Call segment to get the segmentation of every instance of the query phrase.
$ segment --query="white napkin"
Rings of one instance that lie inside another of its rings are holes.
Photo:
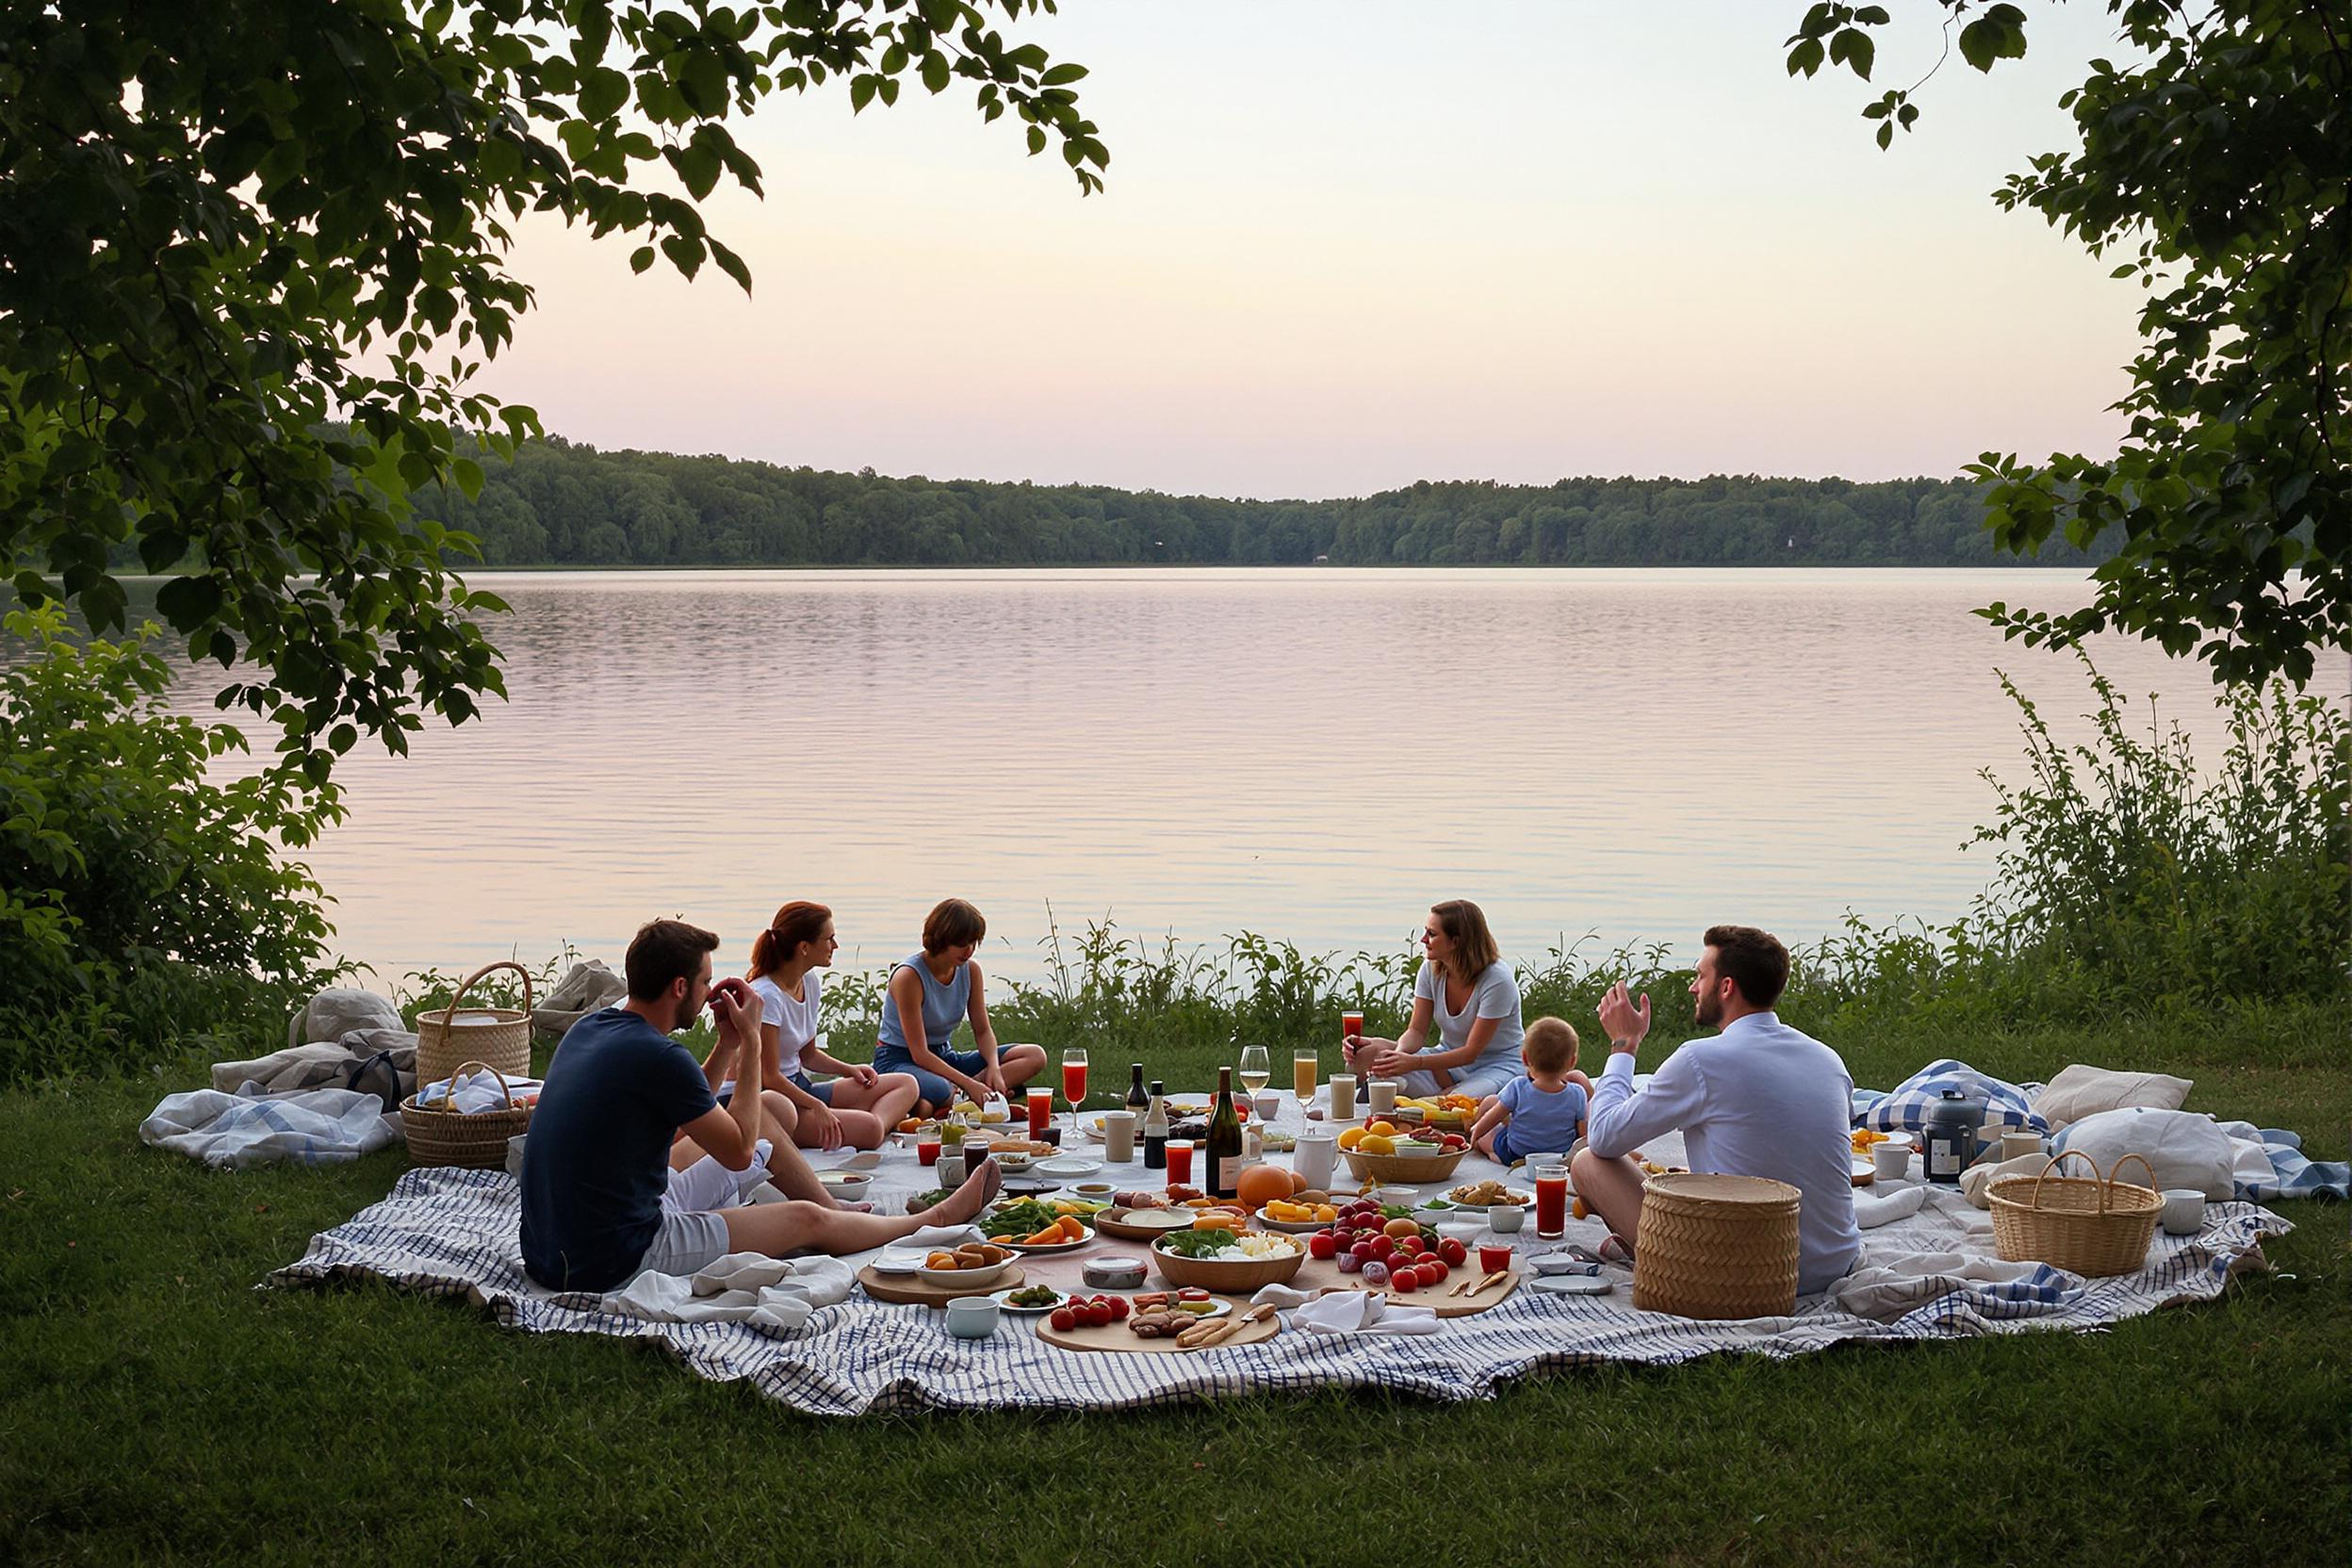
[[[687,1322],[715,1321],[746,1323],[782,1334],[802,1328],[816,1309],[846,1300],[854,1277],[844,1263],[830,1257],[781,1260],[750,1251],[726,1254],[691,1278],[645,1271],[600,1299],[603,1311],[649,1320]]]
[[[1916,1214],[1925,1203],[1927,1189],[1924,1183],[1888,1184],[1886,1190],[1854,1189],[1854,1209],[1857,1228],[1861,1230],[1874,1229]]]
[[[1253,1304],[1271,1304],[1286,1312],[1285,1323],[1292,1329],[1314,1332],[1406,1335],[1435,1333],[1441,1321],[1433,1309],[1396,1305],[1380,1292],[1348,1289],[1315,1297],[1283,1284],[1266,1285],[1252,1298]]]
[[[895,1246],[921,1249],[924,1250],[950,1250],[962,1243],[986,1241],[985,1235],[976,1224],[967,1223],[959,1226],[926,1226],[899,1241]]]

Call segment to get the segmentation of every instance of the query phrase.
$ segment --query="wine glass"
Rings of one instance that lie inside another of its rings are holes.
[[[1081,1135],[1078,1124],[1080,1108],[1086,1093],[1088,1068],[1087,1054],[1084,1048],[1067,1048],[1062,1052],[1061,1064],[1064,1097],[1070,1104],[1072,1118],[1070,1136],[1074,1147]]]
[[[1270,1064],[1267,1051],[1263,1045],[1250,1045],[1243,1048],[1240,1054],[1237,1074],[1246,1090],[1252,1096],[1264,1088],[1270,1080]]]

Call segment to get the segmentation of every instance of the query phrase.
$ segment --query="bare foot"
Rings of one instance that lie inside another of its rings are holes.
[[[998,1194],[1002,1184],[1002,1174],[995,1161],[988,1158],[973,1170],[956,1190],[926,1212],[925,1218],[935,1223],[954,1225],[968,1223]]]

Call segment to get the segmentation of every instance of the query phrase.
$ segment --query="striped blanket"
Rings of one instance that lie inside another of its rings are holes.
[[[518,1184],[505,1173],[421,1168],[402,1175],[386,1200],[314,1239],[302,1259],[269,1277],[272,1287],[366,1280],[470,1302],[518,1330],[661,1339],[694,1373],[716,1381],[747,1380],[765,1395],[804,1413],[842,1415],[915,1408],[1119,1409],[1227,1396],[1337,1387],[1384,1389],[1444,1400],[1491,1397],[1507,1382],[1551,1369],[1613,1360],[1661,1365],[1728,1351],[1788,1358],[1853,1341],[1947,1339],[2041,1330],[2089,1331],[2173,1303],[2214,1298],[2239,1267],[2261,1266],[2260,1238],[2292,1227],[2251,1202],[2212,1204],[2202,1233],[2183,1239],[2157,1233],[2145,1268],[2133,1275],[2089,1282],[2040,1265],[2004,1265],[1992,1256],[1989,1218],[1946,1189],[1935,1189],[1918,1213],[1866,1233],[1862,1266],[1827,1296],[1803,1298],[1790,1317],[1707,1323],[1634,1310],[1624,1283],[1608,1297],[1566,1297],[1523,1288],[1502,1304],[1421,1337],[1353,1337],[1287,1331],[1259,1346],[1183,1355],[1077,1353],[1038,1342],[1027,1321],[1011,1318],[989,1340],[955,1340],[929,1308],[878,1304],[861,1294],[817,1310],[796,1332],[776,1333],[750,1323],[663,1322],[621,1313],[600,1296],[547,1293],[525,1279],[518,1255]],[[1582,1221],[1571,1237],[1597,1243],[1597,1222]]]

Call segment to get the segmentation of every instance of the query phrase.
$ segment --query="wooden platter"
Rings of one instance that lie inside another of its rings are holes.
[[[1187,1355],[1199,1352],[1179,1346],[1175,1338],[1143,1338],[1131,1331],[1124,1321],[1095,1327],[1057,1331],[1046,1318],[1037,1322],[1037,1336],[1040,1341],[1071,1350],[1120,1353],[1169,1353]],[[1256,1344],[1271,1339],[1282,1330],[1279,1315],[1245,1326],[1218,1345],[1202,1348],[1218,1349]]]
[[[1124,1217],[1132,1211],[1114,1207],[1095,1215],[1093,1228],[1097,1234],[1130,1240],[1152,1241],[1176,1230],[1188,1228],[1190,1211],[1147,1210],[1148,1213],[1178,1213],[1186,1216],[1186,1226],[1157,1227],[1131,1224]]]
[[[967,1296],[986,1296],[1002,1289],[1021,1287],[1026,1274],[1017,1263],[984,1285],[954,1286],[932,1283],[914,1274],[885,1274],[870,1265],[858,1270],[857,1279],[871,1299],[892,1304],[913,1304],[943,1309],[949,1300]]]
[[[1473,1264],[1467,1268],[1455,1268],[1446,1280],[1434,1287],[1407,1294],[1388,1292],[1388,1298],[1394,1305],[1432,1308],[1441,1318],[1467,1316],[1488,1310],[1512,1296],[1519,1289],[1525,1276],[1522,1268],[1514,1267],[1507,1281],[1474,1298],[1451,1298],[1447,1293],[1466,1277],[1474,1282],[1484,1276]],[[1330,1289],[1369,1290],[1359,1275],[1342,1274],[1333,1261],[1309,1258],[1290,1282],[1294,1289],[1313,1293]]]

